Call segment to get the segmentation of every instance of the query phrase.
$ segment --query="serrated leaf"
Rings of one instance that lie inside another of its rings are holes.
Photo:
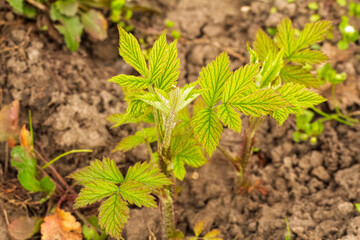
[[[126,202],[122,200],[118,194],[114,194],[101,204],[99,208],[99,224],[101,228],[105,229],[105,233],[117,239],[121,239],[121,233],[124,226],[128,220],[129,216],[130,209],[128,207]]]
[[[284,122],[285,122],[288,117],[290,113],[292,113],[293,112],[289,109],[285,108],[281,108],[277,110],[275,110],[272,114],[271,112],[271,117],[272,117],[276,120],[280,127],[281,126],[282,126]]]
[[[84,29],[93,39],[102,41],[103,40],[107,38],[107,32],[108,26],[107,21],[103,14],[100,12],[93,9],[90,9],[89,11],[81,13],[81,22],[83,23]]]
[[[296,52],[289,57],[288,60],[293,61],[291,62],[301,64],[303,65],[308,64],[312,65],[321,63],[327,60],[328,60],[328,56],[327,56],[320,51],[306,49],[302,51]]]
[[[133,180],[141,183],[144,184],[150,188],[156,188],[172,184],[172,183],[164,174],[160,172],[160,169],[153,167],[152,164],[146,162],[140,163],[139,162],[134,165],[130,167],[129,168],[127,174],[125,178],[125,181]]]
[[[248,65],[248,64],[244,66],[235,71],[228,82],[226,83],[224,92],[222,96],[222,103],[226,103],[230,101],[235,97],[247,91],[250,85],[254,84],[254,79],[253,79],[259,72],[259,66],[258,64],[254,64]]]
[[[113,151],[123,151],[125,152],[130,150],[142,143],[145,143],[146,141],[150,143],[155,142],[157,139],[157,134],[156,129],[157,128],[154,127],[150,128],[145,128],[135,133],[135,135],[131,135],[124,138],[119,142]]]
[[[279,91],[278,92],[281,96],[283,98],[288,102],[291,104],[290,109],[296,110],[312,107],[321,103],[327,100],[315,92],[305,89],[305,86],[300,84],[292,83],[287,83],[277,90]]]
[[[269,114],[278,109],[287,105],[287,102],[277,93],[272,89],[268,89],[264,90],[261,90],[253,93],[247,96],[234,100],[231,104],[231,106],[235,107],[238,111],[242,112],[246,115],[250,116],[254,116],[256,117]]]
[[[271,114],[271,115],[278,123],[281,126],[287,118],[288,118],[289,114],[296,113],[300,112],[303,109],[305,109],[321,103],[322,102],[326,101],[326,99],[316,93],[306,89],[304,85],[295,83],[287,83],[277,90],[278,92],[284,100],[286,100],[290,105],[286,107],[278,109]]]
[[[256,34],[255,40],[253,44],[254,49],[257,53],[260,60],[260,61],[264,61],[269,54],[276,55],[277,51],[278,53],[278,49],[277,47],[271,38],[261,29],[259,29]]]
[[[184,178],[186,174],[186,171],[184,163],[180,158],[174,158],[173,163],[173,172],[175,177],[182,181]]]
[[[301,66],[297,65],[288,65],[281,69],[280,74],[281,79],[285,82],[290,83],[290,82],[297,83],[304,85],[307,87],[311,87],[318,88],[319,86],[319,81],[308,71]]]
[[[203,91],[202,95],[208,107],[212,107],[217,104],[221,97],[226,81],[231,77],[230,64],[229,58],[225,51],[223,52],[213,61],[204,68],[203,67],[200,73],[199,81],[201,88],[205,91]]]
[[[138,42],[134,36],[130,33],[128,33],[122,28],[118,25],[119,33],[119,53],[123,58],[125,62],[126,62],[133,67],[142,75],[146,78],[147,76],[148,78],[148,70],[146,65],[145,58],[142,53]]]
[[[196,138],[201,142],[204,148],[208,153],[210,157],[218,144],[222,134],[223,126],[213,109],[209,108],[201,110],[193,117],[192,124],[194,127],[194,133]]]
[[[218,116],[224,124],[234,131],[240,133],[241,131],[241,120],[240,116],[232,107],[225,103],[223,104],[218,105],[217,110],[218,110],[217,113]]]
[[[312,44],[316,43],[323,40],[326,34],[331,26],[331,22],[329,21],[318,21],[318,22],[306,24],[304,29],[302,30],[298,39],[296,39],[295,44],[296,48],[292,51],[294,52],[308,47]],[[289,56],[293,55],[291,53]]]
[[[284,57],[288,57],[293,53],[294,49],[294,44],[295,40],[294,35],[294,30],[292,27],[292,23],[290,19],[286,18],[284,18],[279,24],[277,27],[277,32],[275,38],[275,42],[279,48],[284,50]]]
[[[74,208],[78,208],[86,206],[99,201],[114,194],[118,192],[118,187],[113,183],[106,181],[105,181],[98,179],[94,179],[94,181],[86,183],[85,182],[84,188],[82,188],[78,196],[75,201]]]
[[[131,204],[134,204],[141,208],[142,206],[150,208],[151,207],[155,208],[157,205],[153,196],[149,194],[152,192],[149,188],[145,187],[144,188],[144,184],[133,180],[129,180],[120,185],[119,189],[119,193],[120,193],[123,199]]]
[[[120,74],[120,75],[115,76],[108,80],[109,82],[113,82],[123,87],[127,87],[130,89],[143,89],[148,87],[152,84],[148,80],[144,78],[131,75]]]
[[[177,42],[176,40],[168,45],[166,55],[166,64],[164,70],[156,80],[154,83],[155,88],[157,88],[167,92],[170,90],[173,85],[175,85],[180,73],[180,59],[176,56],[178,56],[178,51],[176,46]]]
[[[167,61],[167,47],[166,36],[166,32],[164,32],[155,42],[152,49],[151,50],[149,56],[149,82],[152,83],[156,82],[162,74],[165,68]]]
[[[71,17],[75,16],[78,10],[79,4],[77,1],[71,0],[57,0],[56,2],[55,0],[55,5],[61,14],[67,16],[67,17]]]
[[[280,71],[283,67],[284,66],[283,55],[283,50],[282,50],[275,55],[274,55],[270,52],[266,59],[264,61],[260,74],[261,74],[261,78],[259,86],[262,88],[266,87],[279,76]]]
[[[97,160],[92,161],[90,162],[90,166],[85,167],[76,171],[72,174],[71,173],[70,177],[73,178],[81,184],[85,184],[92,181],[102,180],[117,184],[123,182],[123,177],[116,165],[114,161],[114,160],[107,158],[103,158],[103,161]]]
[[[194,116],[195,115],[201,110],[205,108],[206,108],[206,104],[203,98],[202,97],[203,96],[198,97],[194,102],[193,111],[192,115]]]
[[[202,221],[198,221],[200,222],[197,222],[194,228],[194,233],[196,237],[199,237],[202,232],[204,228],[204,222]]]
[[[128,107],[126,111],[129,117],[133,117],[137,118],[141,116],[148,111],[148,110],[150,106],[145,102],[140,99],[135,97],[136,98],[131,98],[131,100],[128,100]]]
[[[186,164],[191,167],[196,168],[204,165],[207,161],[207,160],[204,156],[200,147],[201,146],[198,146],[194,140],[190,140],[183,145],[182,144],[179,151],[176,151],[173,156],[173,168],[174,174],[179,180],[183,180],[185,176],[186,172],[184,165],[185,164]],[[180,138],[174,140],[174,141],[173,149],[177,144],[175,143],[176,141],[177,140],[181,140],[181,136]]]

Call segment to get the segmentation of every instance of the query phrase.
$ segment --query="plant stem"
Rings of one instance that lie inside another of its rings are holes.
[[[353,126],[353,123],[351,123],[345,120],[341,119],[338,115],[339,114],[331,114],[331,115],[326,113],[315,107],[311,107],[312,110],[320,115],[324,117],[321,121],[323,122],[327,120],[335,120],[341,123],[345,124],[349,126]]]
[[[174,236],[175,234],[175,216],[173,202],[173,191],[171,186],[168,188],[164,189],[164,195],[160,197],[161,204],[162,222],[162,233],[163,237],[162,238],[163,240],[167,240]]]
[[[246,183],[245,175],[247,170],[248,163],[252,154],[255,142],[255,136],[258,129],[264,119],[264,117],[251,117],[249,120],[249,128],[244,137],[246,139],[245,140],[240,158],[240,162],[241,168],[239,172],[238,171],[239,177],[239,182],[240,186],[244,186]]]
[[[237,172],[242,172],[242,171],[241,167],[242,168],[241,164],[239,164],[238,160],[232,157],[225,148],[224,148],[220,145],[217,146],[217,147],[230,162],[233,165]]]
[[[56,157],[44,165],[42,168],[43,169],[47,168],[49,166],[61,158],[67,155],[74,153],[93,152],[91,151],[93,150],[85,149],[81,149],[77,150],[71,150],[60,155]]]

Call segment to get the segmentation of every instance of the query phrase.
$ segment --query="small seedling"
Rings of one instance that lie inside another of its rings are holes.
[[[291,233],[289,224],[287,219],[285,216],[285,220],[287,229],[287,234],[285,240],[291,240]]]
[[[180,31],[176,30],[171,30],[171,36],[175,39],[180,39],[181,37],[181,35]],[[175,24],[174,22],[170,20],[166,20],[165,23],[166,27],[169,29],[170,29],[174,28]]]
[[[350,2],[349,5],[349,15],[352,16],[360,17],[360,3],[356,4],[355,2]]]
[[[262,29],[258,33],[252,50],[248,45],[250,56],[250,63],[233,72],[230,69],[229,56],[224,52],[200,71],[199,80],[181,87],[177,86],[180,64],[177,54],[176,40],[168,45],[164,32],[154,44],[147,63],[136,38],[120,27],[119,52],[125,61],[142,75],[136,76],[120,74],[109,80],[123,87],[128,105],[125,113],[114,115],[109,118],[117,125],[136,123],[140,130],[134,135],[126,137],[116,146],[115,150],[127,151],[142,143],[147,146],[150,161],[130,167],[125,178],[121,174],[114,161],[106,158],[102,161],[96,160],[89,166],[74,173],[72,177],[85,186],[81,191],[75,203],[75,207],[81,207],[105,199],[99,209],[99,224],[107,233],[116,238],[121,238],[121,232],[129,216],[128,204],[134,203],[138,206],[153,207],[157,206],[151,193],[158,197],[162,211],[163,239],[179,238],[184,235],[176,229],[174,210],[174,187],[169,185],[175,182],[174,177],[183,180],[186,174],[185,164],[191,167],[200,167],[207,162],[204,152],[210,157],[218,146],[225,125],[234,131],[240,133],[242,126],[241,115],[249,115],[249,126],[246,130],[243,151],[238,159],[228,158],[238,171],[240,185],[246,183],[245,172],[255,144],[255,134],[266,115],[270,115],[281,125],[292,114],[325,101],[320,95],[306,88],[318,85],[318,81],[312,74],[301,66],[318,63],[328,59],[321,51],[310,50],[309,46],[322,40],[331,23],[327,21],[308,24],[296,39],[290,19],[284,19],[280,24],[274,42]],[[142,122],[150,123],[151,127],[143,128]],[[195,100],[191,112],[187,106]]]
[[[294,132],[293,138],[295,142],[306,141],[307,141],[310,136],[310,143],[313,144],[317,144],[317,138],[315,137],[321,134],[323,129],[323,125],[322,122],[324,121],[319,120],[312,122],[313,119],[315,115],[312,111],[308,110],[304,110],[301,114],[296,114],[296,121],[297,131]]]
[[[349,44],[349,42],[354,42],[358,40],[359,38],[359,31],[356,30],[353,26],[349,24],[349,18],[346,16],[342,16],[342,20],[339,26],[339,29],[342,35],[342,40],[338,42],[338,48],[344,50],[348,48]]]
[[[23,15],[28,18],[33,18],[40,13],[48,13],[53,22],[53,26],[57,29],[59,33],[63,35],[67,48],[71,51],[76,51],[80,44],[82,35],[84,31],[93,39],[101,41],[107,38],[107,32],[108,24],[106,19],[102,12],[97,9],[111,10],[111,14],[110,18],[113,22],[118,23],[128,31],[132,31],[133,27],[130,22],[133,14],[133,7],[127,6],[125,0],[117,0],[111,1],[103,0],[95,1],[67,0],[45,1],[8,0],[7,0],[12,7],[13,11],[18,14]],[[41,30],[46,31],[49,26],[43,26]]]
[[[198,222],[197,222],[193,230],[195,235],[195,236],[190,238],[189,240],[222,240],[222,238],[216,237],[222,232],[218,229],[214,229],[207,233],[202,237],[200,236],[202,233],[204,228],[204,224],[206,224],[202,221]]]

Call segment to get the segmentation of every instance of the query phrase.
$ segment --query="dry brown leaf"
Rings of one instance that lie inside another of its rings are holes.
[[[60,208],[56,208],[55,213],[52,215],[44,218],[44,222],[41,226],[41,230],[42,240],[82,240],[82,231],[81,224],[76,221],[75,217],[68,212],[66,212]]]
[[[8,229],[9,233],[13,239],[18,240],[24,240],[29,238],[39,231],[39,226],[41,222],[41,218],[37,216],[29,218],[30,217],[25,216],[21,216],[13,221],[8,225]]]
[[[10,104],[3,107],[0,111],[0,141],[7,141],[9,138],[17,135],[19,130],[18,124],[19,108],[19,102],[20,101],[16,100]]]

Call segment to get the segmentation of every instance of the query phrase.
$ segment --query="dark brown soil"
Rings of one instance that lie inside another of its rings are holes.
[[[360,239],[360,216],[353,204],[360,201],[360,125],[350,127],[333,122],[326,123],[323,133],[315,146],[304,143],[293,143],[293,119],[289,119],[280,129],[270,118],[263,125],[257,136],[257,146],[262,152],[254,156],[250,177],[252,183],[261,178],[269,194],[265,196],[255,190],[250,194],[236,194],[234,169],[219,152],[215,153],[208,164],[198,169],[189,169],[176,200],[177,226],[189,236],[193,234],[192,229],[197,221],[206,221],[206,229],[220,228],[224,239],[273,239],[285,239],[286,231],[285,217],[289,222],[293,239],[331,239],[351,240]],[[117,56],[117,34],[115,25],[109,28],[109,39],[98,44],[85,40],[77,53],[69,53],[61,42],[38,29],[36,22],[26,21],[12,14],[7,4],[0,2],[0,83],[2,91],[2,104],[8,104],[14,99],[19,99],[21,104],[20,124],[28,123],[27,110],[32,111],[36,145],[50,159],[70,149],[89,148],[95,151],[91,154],[70,155],[53,165],[64,177],[79,167],[85,166],[91,159],[112,156],[122,170],[137,161],[148,160],[145,145],[127,153],[109,153],[120,139],[136,131],[136,127],[130,125],[110,130],[111,125],[104,118],[113,113],[124,112],[126,104],[121,100],[123,96],[121,88],[106,81],[112,76],[120,73],[131,74],[135,72]],[[274,27],[285,16],[292,18],[295,27],[303,28],[312,12],[306,8],[307,1],[298,0],[290,4],[285,0],[266,1],[234,0],[213,1],[197,0],[158,0],[153,3],[163,11],[159,15],[134,16],[136,20],[144,24],[135,31],[135,35],[145,37],[150,43],[156,36],[147,33],[161,32],[164,27],[164,19],[173,20],[183,36],[178,45],[182,68],[180,83],[191,82],[197,79],[199,70],[222,51],[227,49],[232,59],[232,68],[236,69],[247,62],[246,41],[252,41],[258,28]],[[341,35],[334,29],[334,40],[328,40],[323,49],[332,57],[331,62],[335,68],[348,74],[348,80],[337,88],[343,111],[360,110],[360,80],[359,45],[353,44],[348,51],[339,51],[335,46]],[[8,239],[4,211],[10,221],[20,215],[45,215],[48,207],[53,207],[57,200],[49,202],[49,206],[34,206],[21,201],[35,196],[22,193],[16,198],[4,190],[16,185],[16,171],[10,167],[4,171],[6,159],[5,144],[1,144],[0,173],[3,193],[0,190],[0,239]],[[159,209],[132,209],[130,220],[124,232],[125,239],[134,240],[148,239],[151,234],[159,235]],[[319,1],[320,6],[319,15],[323,18],[338,21],[346,11],[331,1]],[[241,149],[240,136],[227,130],[222,137],[223,144],[235,156]],[[278,13],[269,14],[269,9],[274,5]],[[332,108],[332,102],[321,107],[328,110]],[[327,97],[329,92],[326,87],[323,91]]]

